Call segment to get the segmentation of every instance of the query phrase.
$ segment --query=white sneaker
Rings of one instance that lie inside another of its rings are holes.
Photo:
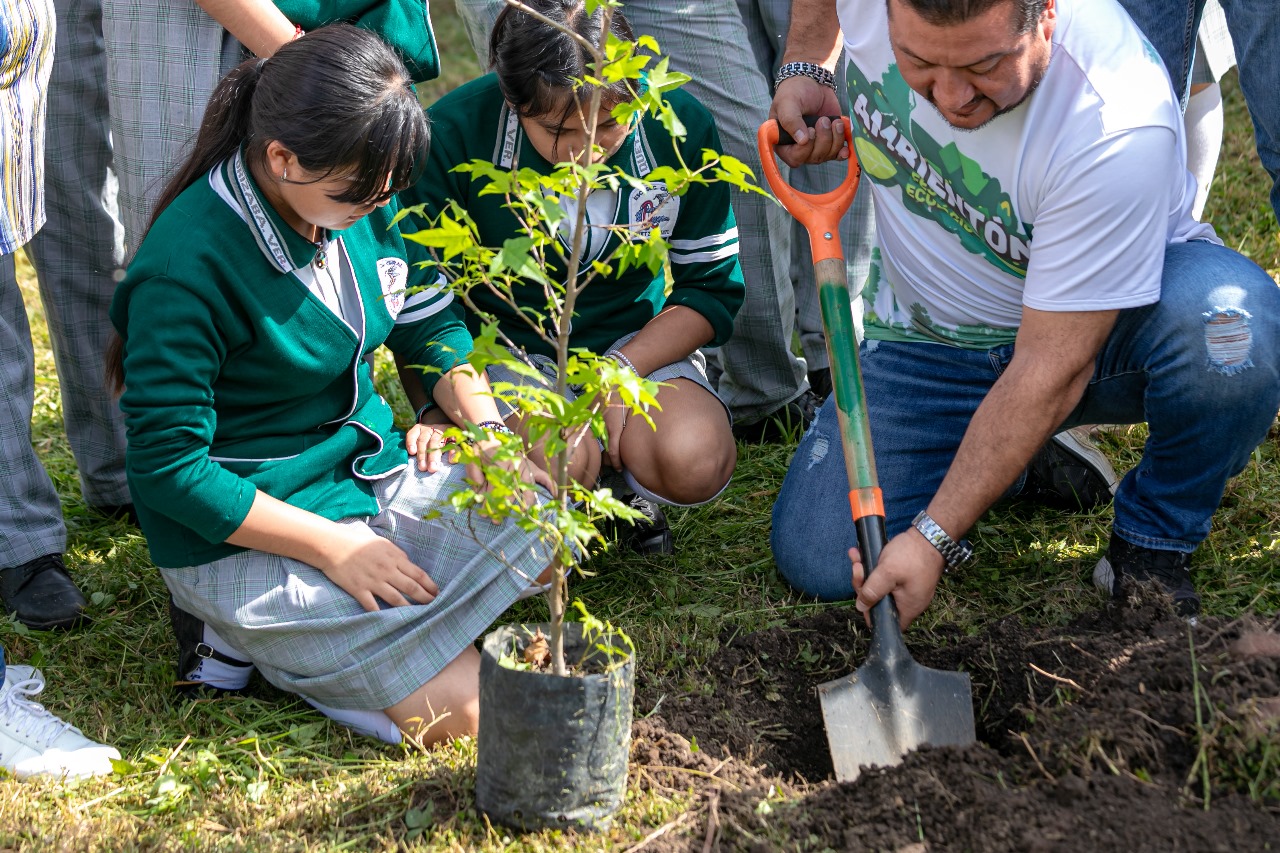
[[[120,759],[120,753],[113,747],[97,743],[85,737],[81,731],[57,717],[29,698],[40,693],[45,685],[43,674],[29,666],[5,666],[3,684],[0,688],[0,765],[20,779],[43,774],[73,778],[108,774],[112,772],[111,758]]]

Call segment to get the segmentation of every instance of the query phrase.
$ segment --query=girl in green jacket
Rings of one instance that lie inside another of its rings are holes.
[[[640,418],[626,418],[622,406],[606,408],[607,440],[602,449],[593,446],[574,472],[590,483],[602,465],[621,473],[644,512],[661,517],[653,503],[688,505],[711,501],[728,483],[737,459],[728,413],[708,381],[700,347],[720,345],[728,338],[745,293],[738,257],[738,235],[726,184],[696,185],[680,196],[671,196],[662,180],[644,181],[658,167],[702,163],[702,150],[721,148],[710,113],[689,95],[676,91],[667,96],[688,133],[683,140],[674,139],[654,117],[620,125],[610,110],[632,97],[625,81],[603,89],[594,157],[646,182],[640,186],[621,184],[617,191],[594,190],[588,201],[583,265],[612,254],[621,239],[609,226],[628,228],[642,239],[655,228],[670,242],[670,293],[665,275],[640,266],[591,283],[577,299],[570,345],[609,355],[638,374],[663,383],[657,395],[660,410],[651,413],[656,430]],[[604,27],[604,8],[587,13],[580,0],[527,0],[533,11],[571,31],[567,32],[511,5],[498,14],[488,50],[495,71],[450,93],[430,108],[434,140],[423,176],[404,195],[407,203],[424,203],[429,217],[438,216],[452,199],[468,211],[477,224],[483,246],[500,246],[523,231],[501,194],[485,193],[486,181],[452,169],[477,158],[505,169],[529,167],[544,173],[580,156],[585,143],[584,110],[590,106],[592,88],[574,84],[591,73],[588,56],[571,33],[598,44]],[[497,318],[501,333],[532,362],[554,377],[553,351],[525,318],[548,313],[542,287],[532,283],[516,297],[528,297],[518,311],[481,287],[470,292],[479,310],[466,316],[474,332],[486,314]],[[632,41],[631,25],[615,10],[611,25],[613,36]],[[662,539],[638,543],[640,550],[671,551],[669,530]],[[490,368],[491,380],[517,381],[513,374]],[[573,213],[559,237],[568,249]],[[564,276],[564,270],[547,269],[547,274]]]
[[[391,408],[373,389],[372,354],[381,344],[432,371],[417,374],[420,389],[453,421],[504,430],[485,381],[464,362],[472,344],[457,306],[416,263],[392,222],[395,193],[409,184],[428,147],[428,129],[401,62],[376,36],[346,25],[311,31],[266,59],[244,63],[221,82],[210,103],[194,152],[167,188],[112,306],[112,319],[120,335],[129,484],[152,555],[172,595],[182,680],[221,689],[243,688],[254,665],[279,688],[295,692],[332,717],[393,742],[405,731],[429,743],[476,731],[479,657],[471,642],[513,601],[538,583],[550,559],[531,533],[456,514],[447,502],[468,472],[441,459],[441,427],[414,426],[405,436],[393,426]],[[550,485],[544,472],[525,466],[526,481]]]

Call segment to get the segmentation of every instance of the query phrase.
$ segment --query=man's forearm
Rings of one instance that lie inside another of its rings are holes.
[[[1036,377],[1006,373],[992,388],[972,419],[950,468],[928,508],[929,515],[956,540],[967,533],[986,510],[1002,496],[1078,402],[1087,381],[1048,385]]]
[[[788,36],[782,62],[804,61],[821,64],[829,70],[835,70],[842,45],[842,38],[834,0],[796,0],[792,5]]]
[[[1013,358],[976,411],[949,470],[928,508],[929,515],[955,539],[965,534],[979,518],[1009,487],[1036,453],[1079,402],[1093,373],[1095,360],[1113,328],[1119,312],[1112,310],[1056,313],[1024,308]]]

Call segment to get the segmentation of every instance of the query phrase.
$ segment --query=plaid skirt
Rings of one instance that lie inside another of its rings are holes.
[[[381,511],[374,517],[348,519],[340,523],[363,525],[402,548],[440,587],[432,603],[365,611],[354,598],[309,564],[256,550],[248,550],[207,564],[160,571],[178,606],[210,624],[236,653],[253,662],[270,682],[282,689],[339,709],[383,710],[401,701],[428,682],[490,626],[532,584],[549,563],[551,551],[532,534],[521,530],[509,521],[499,525],[479,516],[457,514],[448,503],[449,495],[464,485],[465,466],[449,465],[430,475],[411,464],[373,484]],[[429,521],[423,517],[434,509],[442,514]]]

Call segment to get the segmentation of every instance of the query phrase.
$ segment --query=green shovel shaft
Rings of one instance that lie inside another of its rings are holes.
[[[850,501],[865,575],[869,577],[879,562],[880,554],[887,540],[884,512],[879,490],[864,387],[858,356],[858,343],[854,326],[844,258],[837,257],[818,261],[815,270],[840,432],[850,493]],[[883,656],[892,657],[905,650],[901,635],[897,610],[892,596],[885,596],[872,608],[873,623],[885,622],[884,629],[875,631],[873,643]]]
[[[850,490],[854,491],[879,488],[872,447],[869,420],[865,405],[865,392],[857,356],[858,343],[852,317],[851,301],[843,258],[831,258],[815,263],[815,273],[835,397],[843,449]]]

